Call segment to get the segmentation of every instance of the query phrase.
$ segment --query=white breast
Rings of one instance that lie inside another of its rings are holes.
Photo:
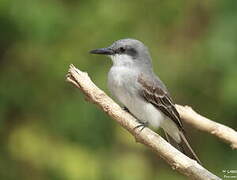
[[[137,71],[133,70],[130,68],[122,66],[113,66],[110,70],[108,76],[108,84],[109,88],[112,93],[124,106],[128,108],[130,112],[142,122],[148,122],[152,127],[157,128],[159,127],[160,123],[164,120],[165,116],[151,104],[146,102],[143,98],[138,95],[137,80]]]

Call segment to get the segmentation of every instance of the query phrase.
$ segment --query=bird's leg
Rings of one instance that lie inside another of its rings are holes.
[[[129,109],[128,108],[124,106],[122,109],[127,112],[130,113]]]
[[[140,124],[135,127],[134,126],[134,130],[141,127],[140,132],[146,127],[148,126],[148,122],[142,122],[138,120],[138,121]],[[127,112],[131,114],[132,116],[137,119],[134,115],[130,113],[129,109],[128,108],[124,106],[122,109]]]
[[[122,109],[130,114],[135,118],[137,119],[137,117],[133,114],[130,112],[128,108],[124,106],[123,108],[122,106]]]
[[[133,128],[134,130],[141,127],[140,132],[146,127],[148,126],[148,122],[141,122],[139,121],[140,124]]]

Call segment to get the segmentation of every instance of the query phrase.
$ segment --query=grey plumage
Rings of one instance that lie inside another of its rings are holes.
[[[140,41],[133,39],[123,39],[115,42],[109,47],[100,49],[92,50],[91,53],[108,55],[113,60],[113,65],[108,74],[108,86],[111,92],[138,120],[140,122],[154,128],[162,127],[165,132],[167,139],[172,145],[190,157],[200,162],[198,158],[190,146],[185,137],[182,122],[168,91],[166,87],[160,79],[153,73],[151,58],[147,47]]]

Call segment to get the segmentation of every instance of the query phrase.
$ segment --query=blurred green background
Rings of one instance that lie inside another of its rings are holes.
[[[132,136],[92,104],[86,102],[80,92],[64,81],[70,63],[74,64],[83,71],[87,71],[95,83],[101,88],[107,92],[106,80],[111,61],[106,57],[89,55],[88,50],[108,46],[114,41],[119,39],[129,37],[141,40],[150,48],[155,71],[167,85],[177,103],[190,105],[199,113],[212,119],[236,129],[237,125],[237,0],[220,1],[208,0],[204,1],[194,0],[189,1],[145,0],[136,1],[112,0],[0,0],[0,153],[0,179],[7,180],[107,180],[181,180],[186,178],[170,168],[165,162],[144,146],[136,143]],[[227,145],[211,135],[187,127],[193,147],[206,168],[223,178],[222,170],[237,169],[237,153]]]

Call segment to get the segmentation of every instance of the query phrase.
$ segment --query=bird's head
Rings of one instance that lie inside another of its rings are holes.
[[[105,48],[96,49],[89,52],[93,54],[97,54],[108,55],[112,60],[114,65],[131,66],[139,66],[146,65],[151,66],[151,59],[148,50],[145,45],[141,42],[137,40],[133,39],[120,39],[122,40],[115,41],[113,44],[106,48]]]

